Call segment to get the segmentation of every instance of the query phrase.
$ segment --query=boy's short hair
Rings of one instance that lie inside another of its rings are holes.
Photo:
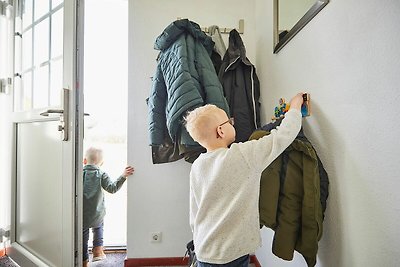
[[[85,156],[86,159],[88,164],[92,164],[95,165],[100,164],[103,160],[103,151],[100,149],[95,147],[91,147],[87,149]]]
[[[209,138],[212,133],[216,131],[217,118],[216,114],[222,110],[216,106],[211,104],[208,104],[201,107],[199,107],[189,112],[185,118],[185,126],[191,137],[197,142],[201,143]]]

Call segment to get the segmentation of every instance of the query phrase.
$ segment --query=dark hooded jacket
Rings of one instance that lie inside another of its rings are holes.
[[[229,37],[229,45],[224,57],[219,73],[219,78],[222,84],[225,96],[228,102],[231,117],[233,117],[235,121],[236,139],[237,142],[246,142],[254,130],[260,127],[260,105],[259,101],[260,93],[260,86],[255,67],[246,56],[246,50],[240,35],[236,30],[231,30]]]
[[[176,156],[169,159],[174,160],[181,158],[177,155],[179,145],[200,147],[189,135],[183,125],[183,117],[189,111],[206,104],[214,104],[229,113],[227,102],[223,94],[223,90],[210,57],[214,44],[210,37],[205,34],[195,22],[184,19],[175,21],[166,28],[156,40],[154,48],[160,51],[157,61],[158,63],[152,86],[151,92],[148,101],[150,145],[155,146],[163,146],[167,143],[166,149]],[[163,162],[154,153],[158,153],[159,149],[153,149],[153,162],[158,163]]]

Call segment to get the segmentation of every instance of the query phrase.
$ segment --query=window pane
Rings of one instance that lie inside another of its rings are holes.
[[[22,60],[21,62],[22,54],[22,38],[18,37],[20,36],[15,36],[14,39],[14,50],[14,68],[16,73],[21,73],[22,71]]]
[[[63,3],[63,0],[52,0],[52,8],[54,8],[58,6],[59,4]]]
[[[44,15],[49,12],[49,0],[36,0],[35,3],[34,18],[35,22],[37,20]]]
[[[22,43],[23,48],[22,55],[22,61],[23,71],[24,71],[32,67],[32,30],[29,30],[23,34]]]
[[[55,57],[62,56],[63,52],[63,9],[59,9],[52,17],[52,26],[51,32],[52,30],[51,39],[51,58],[54,59]]]
[[[49,60],[49,20],[47,17],[46,19],[42,21],[35,27],[34,36],[34,64],[37,68],[39,64],[41,64]]]
[[[34,76],[34,84],[33,103],[33,107],[36,108],[40,108],[47,107],[48,105],[48,80],[49,82],[48,75],[49,75],[48,70],[48,65],[44,65],[46,66],[40,67],[35,69]]]
[[[22,109],[21,98],[22,100],[22,79],[18,77],[15,77],[14,80],[14,111],[21,111]]]
[[[59,106],[61,105],[61,101],[62,81],[62,63],[63,63],[62,59],[58,59],[60,60],[52,61],[51,66],[51,70],[50,77],[51,75],[50,88],[50,106]]]
[[[5,76],[6,74],[6,70],[7,64],[6,60],[4,60],[2,59],[6,59],[8,55],[7,52],[7,42],[8,38],[7,33],[7,20],[5,16],[1,16],[0,14],[0,40],[1,40],[4,42],[0,43],[0,57],[2,60],[0,60],[0,76],[1,78]],[[2,40],[6,40],[5,42]]]
[[[30,25],[32,24],[32,1],[34,0],[24,0],[23,3],[23,13],[22,17],[23,23],[23,29],[25,29]]]
[[[22,92],[23,96],[22,101],[22,109],[20,110],[30,110],[32,107],[32,77],[31,72],[26,72],[28,73],[23,74],[23,77],[22,82],[23,80],[22,88]]]

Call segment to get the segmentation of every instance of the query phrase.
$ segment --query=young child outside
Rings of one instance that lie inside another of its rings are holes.
[[[192,138],[205,148],[207,152],[200,155],[197,160],[193,163],[190,174],[190,224],[193,234],[194,244],[198,267],[208,267],[219,266],[240,267],[249,265],[249,254],[254,253],[261,244],[258,207],[261,172],[292,143],[301,129],[302,117],[300,110],[303,102],[302,92],[293,97],[290,103],[290,109],[286,114],[280,125],[268,135],[258,140],[254,140],[241,143],[235,143],[235,131],[232,121],[223,110],[213,105],[205,105],[190,112],[186,117],[186,127]]]
[[[97,261],[105,259],[106,257],[103,250],[103,220],[106,213],[103,189],[110,193],[116,193],[123,185],[127,177],[133,174],[134,168],[130,166],[126,167],[120,177],[113,182],[107,174],[100,169],[103,163],[103,154],[102,150],[91,146],[86,152],[83,163],[84,163],[83,172],[83,230],[83,266],[88,267],[89,255],[88,250],[89,230],[91,227],[93,235],[93,256],[92,261]]]

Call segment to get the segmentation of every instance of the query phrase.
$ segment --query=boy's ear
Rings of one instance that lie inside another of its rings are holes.
[[[224,138],[224,132],[221,126],[218,126],[217,129],[217,138]]]

